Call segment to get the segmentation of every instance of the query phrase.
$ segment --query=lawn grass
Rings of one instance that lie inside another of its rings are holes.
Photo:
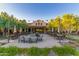
[[[38,48],[34,47],[30,48],[23,48],[11,47],[6,48],[4,47],[0,47],[0,55],[4,56],[6,56],[4,55],[9,56],[22,55],[37,56],[44,56],[48,55],[49,51],[50,51],[49,48]]]
[[[38,48],[34,47],[30,48],[20,48],[14,47],[10,47],[4,48],[6,47],[0,47],[0,56],[18,56],[16,55],[20,56],[18,55],[31,56],[48,56],[49,52],[52,50],[56,55],[61,56],[73,56],[71,55],[75,56],[79,56],[79,50],[76,50],[76,49],[69,46],[57,47],[56,46],[52,48]]]
[[[17,54],[18,54],[18,48],[16,47],[10,47],[4,48],[6,47],[0,47],[0,55],[6,56],[4,55],[9,56],[13,56]]]
[[[76,49],[71,47],[72,46],[68,46],[66,45],[62,47],[53,47],[52,50],[57,54],[55,55],[62,56],[71,56],[74,55],[72,56],[78,55]]]
[[[9,38],[6,36],[0,36],[0,40],[7,39]]]
[[[79,40],[79,36],[77,35],[66,35],[66,37],[72,39]]]
[[[27,54],[31,56],[47,56],[50,51],[50,48],[39,48],[34,47],[27,49]]]
[[[66,38],[70,40],[75,40],[73,41],[79,42],[79,36],[77,35],[66,35]]]

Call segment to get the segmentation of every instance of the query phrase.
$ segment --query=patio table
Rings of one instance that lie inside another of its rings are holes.
[[[60,44],[62,39],[63,41],[63,35],[61,34],[57,34],[57,35],[59,42]]]

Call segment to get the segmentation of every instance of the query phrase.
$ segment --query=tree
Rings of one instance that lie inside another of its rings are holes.
[[[58,31],[58,33],[60,33],[62,29],[62,25],[61,22],[62,20],[58,15],[55,19],[55,25]]]
[[[8,29],[10,21],[9,23],[9,15],[5,12],[1,12],[1,14],[0,15],[3,22],[2,25],[3,25],[2,29],[3,31],[3,35],[5,35]]]
[[[55,19],[51,19],[48,24],[49,26],[49,28],[53,29],[54,32],[59,32],[60,34],[61,30],[61,25],[62,27],[61,22],[62,20],[61,19],[58,15]]]
[[[27,26],[26,20],[20,20],[15,17],[12,15],[11,16],[9,15],[5,12],[1,12],[0,17],[0,28],[5,35],[7,33],[9,35],[11,29],[14,33],[14,31],[19,31],[17,30],[24,29],[25,30]]]
[[[75,22],[76,24],[75,17],[71,14],[64,14],[62,18],[62,23],[63,27],[62,25],[64,31],[65,30],[69,32],[67,33],[71,33],[74,27]]]
[[[79,17],[77,16],[75,16],[75,23],[74,28],[77,33],[79,30]]]

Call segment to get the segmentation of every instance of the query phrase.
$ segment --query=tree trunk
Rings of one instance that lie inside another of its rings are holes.
[[[3,31],[3,36],[5,36],[5,32],[3,28],[2,33]]]
[[[20,28],[20,34],[22,32],[22,28]]]
[[[16,26],[14,26],[14,34],[16,31]]]

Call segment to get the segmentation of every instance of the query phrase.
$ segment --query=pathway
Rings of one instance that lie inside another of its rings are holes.
[[[54,46],[61,46],[58,42],[58,40],[55,40],[54,37],[51,36],[46,34],[42,34],[43,36],[43,41],[42,42],[34,43],[18,43],[18,40],[11,41],[11,42],[7,44],[2,46],[2,47],[15,46],[22,48],[28,48],[33,47],[44,48],[48,47],[46,48],[50,48]],[[30,36],[31,35],[28,35],[24,37],[26,37],[26,38]]]

